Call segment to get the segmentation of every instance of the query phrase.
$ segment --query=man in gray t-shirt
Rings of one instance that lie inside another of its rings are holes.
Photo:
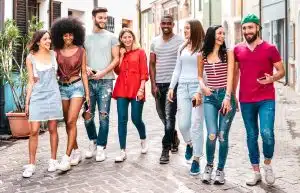
[[[177,136],[177,132],[175,129],[176,115],[177,109],[176,92],[176,88],[174,91],[174,102],[170,103],[167,99],[167,94],[170,84],[173,72],[176,64],[177,56],[177,52],[179,47],[183,42],[183,38],[173,33],[174,22],[172,16],[166,14],[162,19],[160,24],[162,31],[162,36],[159,36],[154,39],[151,45],[150,62],[149,66],[150,76],[151,82],[152,94],[155,98],[157,112],[164,125],[165,134],[162,140],[162,144],[163,148],[162,153],[160,159],[160,164],[165,164],[169,162],[169,151],[171,150],[172,153],[178,153],[178,146],[180,142]]]
[[[99,7],[94,9],[92,12],[94,24],[93,33],[86,38],[85,45],[87,56],[87,66],[88,64],[87,72],[89,76],[90,100],[90,107],[92,118],[88,120],[85,120],[85,125],[90,141],[89,149],[86,153],[86,158],[91,158],[96,150],[96,161],[104,161],[106,158],[105,149],[107,144],[107,140],[109,129],[109,121],[110,105],[113,86],[114,75],[112,71],[119,62],[119,51],[117,38],[110,32],[105,29],[107,18],[107,9]],[[99,121],[100,123],[98,135],[97,134],[94,119],[96,104],[98,105],[99,117]]]

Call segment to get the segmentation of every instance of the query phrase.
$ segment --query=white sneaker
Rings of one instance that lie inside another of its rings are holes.
[[[271,165],[267,165],[265,164],[263,168],[264,168],[265,174],[265,180],[269,186],[270,185],[271,185],[275,183],[275,176],[273,172],[272,167]]]
[[[141,141],[141,152],[142,154],[146,154],[148,151],[148,145],[146,139],[142,140]]]
[[[101,162],[105,160],[106,158],[104,147],[100,146],[97,146],[96,160],[97,162]]]
[[[121,150],[120,155],[115,158],[115,162],[117,163],[125,161],[127,157],[126,154],[125,150]]]
[[[224,171],[216,170],[216,174],[214,184],[221,185],[223,185],[225,182],[225,175]]]
[[[71,162],[70,164],[71,159],[68,155],[64,155],[60,163],[58,164],[57,169],[61,170],[62,171],[67,171],[71,169]]]
[[[57,160],[50,159],[49,162],[48,168],[48,172],[53,172],[57,170],[58,162]]]
[[[260,172],[255,171],[253,175],[252,174],[252,178],[247,181],[246,182],[247,185],[249,186],[253,186],[257,185],[257,182],[258,184],[261,180],[262,179],[261,174]]]
[[[73,150],[70,157],[71,157],[71,166],[75,166],[79,164],[79,161],[80,163],[82,159],[81,152],[79,149],[75,149],[77,150]]]
[[[88,158],[92,158],[96,150],[96,146],[97,148],[95,141],[91,140],[89,145],[89,149],[87,150],[85,154],[85,158],[90,159]]]
[[[31,164],[29,164],[24,166],[23,165],[24,170],[23,175],[24,178],[29,178],[34,174],[36,166],[35,168],[35,165]]]
[[[203,175],[202,180],[203,183],[205,183],[209,184],[211,181],[211,177],[213,169],[214,168],[208,165],[206,165]]]

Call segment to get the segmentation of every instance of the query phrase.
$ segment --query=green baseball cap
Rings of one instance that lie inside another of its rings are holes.
[[[254,14],[250,14],[246,15],[243,19],[241,23],[242,25],[246,23],[254,23],[258,25],[260,25],[260,21],[258,17]]]

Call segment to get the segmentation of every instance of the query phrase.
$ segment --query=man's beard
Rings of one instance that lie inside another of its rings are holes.
[[[164,32],[164,28],[162,28],[162,33],[166,35],[168,35],[172,33],[172,30],[168,29],[167,33],[165,30]]]
[[[105,29],[106,27],[105,23],[103,28],[102,26],[101,28],[100,24],[95,22],[95,26],[100,29]]]
[[[254,34],[252,38],[248,39],[247,39],[245,35],[245,39],[249,45],[250,44],[253,43],[257,38],[258,37],[258,33]]]

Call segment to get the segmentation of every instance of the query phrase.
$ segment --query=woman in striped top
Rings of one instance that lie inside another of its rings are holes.
[[[209,27],[206,34],[201,55],[198,56],[198,65],[200,86],[204,95],[204,113],[207,129],[206,151],[207,163],[203,176],[203,183],[210,183],[213,165],[217,137],[219,140],[219,161],[214,182],[216,184],[224,184],[225,180],[224,168],[228,151],[228,138],[230,127],[236,111],[236,107],[235,97],[232,97],[233,89],[234,56],[232,51],[229,51],[226,47],[224,40],[225,34],[222,26],[221,25]],[[206,74],[206,84],[203,80],[203,70]]]

